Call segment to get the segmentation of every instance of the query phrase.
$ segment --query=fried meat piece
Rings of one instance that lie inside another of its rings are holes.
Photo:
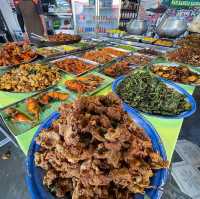
[[[95,199],[93,198],[98,199],[112,199],[112,198],[109,194],[108,190],[106,186],[92,186],[84,187],[84,185],[79,182],[78,183],[74,190],[72,197],[72,199]]]
[[[37,144],[42,146],[44,148],[50,149],[56,147],[54,146],[60,142],[60,138],[59,134],[54,131],[50,131],[42,130],[38,137],[36,138],[36,142]]]
[[[59,178],[56,182],[54,186],[53,187],[53,192],[55,192],[55,195],[59,198],[63,198],[66,194],[67,193],[72,191],[73,189],[73,187],[72,180],[68,178]]]
[[[85,187],[90,186],[104,186],[109,185],[109,184],[112,180],[110,176],[107,176],[103,174],[96,173],[93,167],[92,166],[92,160],[87,160],[81,164],[80,173],[80,180],[81,182]]]
[[[36,152],[34,155],[35,160],[34,158],[35,164],[36,166],[40,167],[45,170],[48,170],[50,168],[50,164],[49,163],[46,159],[46,156],[47,152],[42,153],[40,152]]]
[[[45,184],[47,187],[51,187],[49,186],[52,185],[54,180],[58,177],[56,173],[56,170],[52,169],[50,169],[50,171],[49,169],[44,177],[43,182],[44,186]]]

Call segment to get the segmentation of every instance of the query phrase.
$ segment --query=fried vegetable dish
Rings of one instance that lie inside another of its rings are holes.
[[[112,65],[105,68],[104,68],[103,72],[107,75],[115,78],[116,77],[123,75],[129,74],[128,73],[132,70],[134,69],[129,66],[130,65],[129,62],[125,61],[127,60],[123,60],[121,61],[120,61],[116,63],[112,64]]]
[[[187,35],[187,36],[177,41],[176,44],[182,46],[189,46],[197,48],[199,48],[200,44],[200,35],[198,34],[190,34],[192,35]]]
[[[57,69],[48,67],[47,65],[37,64],[24,64],[17,67],[19,68],[12,69],[9,71],[0,76],[0,90],[4,91],[15,92],[32,92],[41,90],[53,85],[55,85],[59,81],[61,77]]]
[[[116,89],[117,93],[124,102],[128,104],[132,107],[137,109],[143,112],[148,113],[159,115],[166,115],[170,116],[174,115],[178,115],[183,112],[191,109],[191,104],[186,101],[185,96],[181,94],[175,90],[169,87],[156,77],[148,71],[144,70],[137,70],[132,72],[132,74],[120,82]]]
[[[161,56],[164,54],[151,48],[147,49],[148,48],[144,49],[141,49],[136,52],[140,53],[145,54],[152,56]]]
[[[189,64],[193,66],[198,66],[196,67],[200,66],[200,49],[198,48],[194,48],[190,46],[186,46],[179,48],[174,51],[167,53],[166,58],[167,56],[168,60],[182,63],[187,64]]]
[[[97,87],[101,85],[104,80],[104,79],[98,76],[91,74],[90,74],[83,77],[79,77],[75,79],[65,81],[65,84],[67,88],[78,93],[78,94],[82,94],[88,92],[94,91]]]
[[[87,71],[94,69],[96,66],[85,62],[81,60],[72,58],[67,58],[59,61],[59,60],[55,62],[54,61],[55,66],[56,66],[61,69],[69,73],[71,73],[75,75],[79,75]]]
[[[72,104],[64,105],[60,106],[60,118],[53,122],[52,126],[48,129],[43,129],[36,139],[36,143],[40,146],[40,151],[35,153],[35,165],[43,169],[44,172],[43,183],[49,190],[53,194],[57,197],[61,198],[70,192],[73,199],[132,199],[135,193],[144,193],[146,188],[151,188],[150,179],[154,174],[156,170],[168,167],[168,161],[164,161],[158,153],[153,150],[152,144],[150,138],[145,134],[144,130],[135,123],[122,108],[121,102],[113,93],[106,96],[81,97]]]
[[[136,54],[134,54],[134,55],[126,57],[125,59],[128,63],[129,62],[130,65],[145,65],[149,63],[150,61],[151,63],[152,58],[151,58],[147,56]]]
[[[113,55],[119,57],[127,55],[127,52],[116,49],[116,48],[107,47],[100,50],[104,52],[104,53]]]
[[[73,42],[77,41],[77,42],[81,40],[81,37],[78,35],[73,35],[61,33],[58,34],[52,35],[51,34],[48,38],[50,42]]]
[[[83,56],[81,57],[101,64],[104,64],[113,60],[113,56],[110,56],[112,55],[106,53],[101,50],[93,50],[91,51],[85,52]]]
[[[200,75],[191,71],[188,67],[184,66],[175,67],[171,66],[167,66],[157,65],[151,68],[152,72],[160,76],[160,77],[175,81],[176,82],[187,84],[200,84]]]
[[[22,45],[17,43],[11,42],[13,43],[7,43],[3,45],[0,49],[0,67],[2,66],[17,65],[21,63],[26,62],[26,63],[30,61],[34,58],[36,58],[37,54],[32,50],[28,44],[22,44]]]

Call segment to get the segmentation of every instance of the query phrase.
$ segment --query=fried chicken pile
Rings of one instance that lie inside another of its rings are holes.
[[[8,71],[2,75],[0,77],[0,90],[14,92],[32,92],[44,89],[50,86],[55,85],[59,81],[61,77],[57,69],[48,67],[47,65],[41,64],[23,64],[18,67]]]
[[[3,45],[3,46],[0,50],[0,66],[18,65],[19,64],[23,62],[27,62],[26,63],[30,61],[35,57],[36,57],[36,53],[31,49],[29,45],[26,44],[20,45],[17,43],[13,42],[11,43],[7,43]]]
[[[35,164],[43,169],[45,174],[43,180],[43,184],[48,187],[50,191],[58,197],[63,197],[70,191],[73,199],[131,199],[134,193],[144,193],[145,189],[150,187],[150,179],[154,174],[154,170],[168,167],[168,162],[162,160],[161,156],[153,150],[151,141],[144,131],[134,123],[127,113],[123,111],[121,103],[118,97],[111,93],[106,96],[98,96],[82,97],[76,100],[73,104],[63,105],[60,108],[60,118],[53,122],[52,126],[48,129],[43,129],[36,139],[36,143],[40,145],[40,151],[35,153]]]

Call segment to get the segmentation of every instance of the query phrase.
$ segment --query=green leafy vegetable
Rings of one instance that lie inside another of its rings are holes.
[[[177,115],[187,110],[191,109],[191,104],[185,100],[185,95],[180,94],[180,93],[173,89],[168,87],[161,81],[147,70],[137,70],[123,80],[118,86],[116,90],[121,99],[132,107],[137,109],[143,112],[155,114],[160,115]]]

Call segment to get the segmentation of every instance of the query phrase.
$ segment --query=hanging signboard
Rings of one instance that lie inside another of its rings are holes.
[[[199,6],[200,8],[200,0],[172,0],[171,2],[171,6],[182,7],[194,7]]]

